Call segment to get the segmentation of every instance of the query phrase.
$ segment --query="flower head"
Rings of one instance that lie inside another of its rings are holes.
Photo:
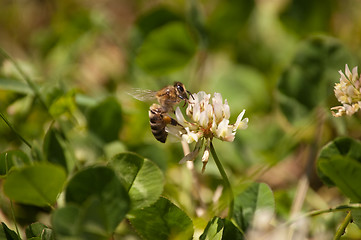
[[[358,71],[357,67],[354,67],[351,72],[347,64],[346,63],[345,70],[345,75],[341,70],[339,71],[340,75],[340,82],[335,84],[334,89],[335,95],[338,100],[343,106],[337,106],[331,108],[333,116],[338,117],[345,115],[352,115],[356,112],[361,108],[361,85],[360,76],[358,75]]]
[[[199,152],[205,140],[206,143],[205,150],[203,154],[202,161],[204,165],[203,167],[203,171],[208,161],[209,155],[209,146],[213,138],[217,138],[223,141],[233,142],[237,129],[246,129],[248,126],[248,118],[243,118],[245,110],[242,111],[234,124],[229,124],[230,110],[227,100],[223,101],[222,97],[220,93],[214,93],[214,95],[211,99],[211,95],[201,91],[196,94],[192,94],[193,98],[190,98],[188,106],[186,110],[186,114],[190,120],[187,122],[178,106],[175,112],[176,119],[180,125],[184,126],[184,131],[179,133],[183,140],[188,143],[197,142],[194,151],[184,157],[181,161],[182,162],[195,159]]]

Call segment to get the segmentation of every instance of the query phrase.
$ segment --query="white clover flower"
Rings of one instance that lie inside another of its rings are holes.
[[[180,162],[181,163],[194,160],[197,156],[205,140],[205,150],[202,157],[203,167],[203,172],[208,161],[210,150],[210,144],[214,137],[224,141],[233,142],[237,129],[246,129],[248,126],[248,118],[243,118],[245,110],[242,111],[234,124],[229,124],[230,110],[227,100],[223,101],[220,93],[214,93],[212,99],[210,94],[201,91],[191,97],[189,100],[188,106],[186,110],[186,114],[190,120],[188,121],[185,119],[179,107],[176,108],[175,114],[177,122],[184,127],[185,131],[179,131],[178,134],[182,139],[188,143],[197,142],[194,150],[183,158]]]
[[[347,64],[346,63],[345,70],[345,74],[340,70],[339,72],[341,76],[340,78],[340,82],[335,84],[334,91],[335,95],[338,100],[343,106],[337,106],[331,108],[333,116],[338,117],[345,115],[352,115],[356,112],[361,108],[361,85],[360,76],[358,75],[358,71],[357,67],[354,67],[351,72]]]

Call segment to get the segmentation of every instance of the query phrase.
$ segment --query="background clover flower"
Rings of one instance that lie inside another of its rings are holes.
[[[203,142],[205,142],[205,150],[202,157],[203,167],[202,172],[204,170],[209,158],[210,144],[214,137],[224,141],[233,142],[237,129],[246,129],[248,126],[248,118],[243,118],[245,111],[244,110],[239,114],[235,123],[233,124],[229,124],[230,110],[227,100],[223,101],[222,97],[220,93],[214,93],[212,99],[210,94],[201,91],[196,94],[193,94],[193,98],[190,98],[188,106],[186,110],[186,114],[190,120],[189,122],[185,119],[179,107],[178,106],[175,113],[178,123],[184,127],[185,131],[180,134],[183,140],[188,143],[197,142],[194,150],[183,158],[180,162],[190,161],[195,159],[203,146]]]
[[[345,74],[340,70],[339,72],[341,76],[340,78],[340,82],[335,84],[334,91],[335,95],[338,100],[343,106],[337,106],[331,108],[333,116],[338,117],[345,115],[352,115],[360,109],[361,103],[361,87],[360,76],[358,75],[358,71],[357,67],[354,67],[351,72],[347,64],[346,63],[345,70]]]

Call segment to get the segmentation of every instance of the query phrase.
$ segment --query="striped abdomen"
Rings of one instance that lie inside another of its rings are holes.
[[[167,125],[167,121],[166,120],[170,117],[163,115],[165,114],[163,110],[159,105],[155,104],[154,104],[150,107],[149,114],[150,124],[152,132],[152,133],[157,140],[163,143],[165,143],[168,134],[165,129],[166,125]]]

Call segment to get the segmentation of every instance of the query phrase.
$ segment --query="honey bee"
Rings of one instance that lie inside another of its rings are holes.
[[[132,95],[135,98],[142,101],[157,99],[159,104],[154,104],[150,106],[149,112],[149,116],[152,133],[157,140],[163,143],[167,140],[168,133],[166,130],[166,125],[170,124],[174,126],[180,125],[175,119],[171,118],[168,114],[174,111],[173,107],[182,101],[184,101],[184,105],[189,101],[188,94],[193,97],[191,93],[185,89],[185,86],[179,82],[175,82],[173,86],[171,85],[165,87],[158,91],[135,89]]]

